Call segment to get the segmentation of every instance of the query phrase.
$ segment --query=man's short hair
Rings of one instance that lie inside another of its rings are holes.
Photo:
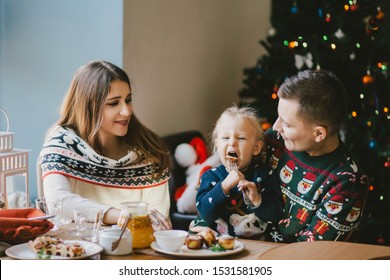
[[[322,70],[307,70],[296,73],[297,74],[285,80],[278,90],[278,94],[279,98],[296,100],[299,105],[299,115],[307,122],[327,127],[330,133],[336,133],[344,119],[347,113],[348,107],[348,96],[345,87],[333,73]]]

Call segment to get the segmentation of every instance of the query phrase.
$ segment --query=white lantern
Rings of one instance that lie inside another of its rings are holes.
[[[29,207],[28,177],[28,150],[18,149],[13,149],[13,132],[9,132],[9,120],[8,116],[4,110],[0,108],[0,111],[5,115],[7,123],[7,131],[0,131],[0,188],[1,196],[4,200],[5,208],[22,208]]]

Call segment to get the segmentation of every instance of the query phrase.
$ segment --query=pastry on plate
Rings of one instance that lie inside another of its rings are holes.
[[[40,255],[70,257],[68,258],[79,257],[86,255],[86,252],[84,247],[80,245],[77,241],[70,243],[66,243],[60,239],[47,236],[41,236],[28,243],[30,249],[36,253]]]
[[[215,243],[216,245],[217,241],[216,237],[214,233],[211,229],[207,228],[198,233],[199,235],[203,237],[206,247],[212,247]]]
[[[202,236],[198,235],[189,235],[186,239],[185,243],[188,248],[191,249],[201,249],[203,247],[204,241]]]
[[[222,235],[218,237],[218,244],[222,247],[227,250],[233,250],[235,247],[235,241],[234,237],[233,237],[229,235]]]

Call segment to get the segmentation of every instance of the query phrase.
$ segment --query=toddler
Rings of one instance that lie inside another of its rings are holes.
[[[264,137],[256,111],[248,107],[239,108],[235,105],[224,111],[216,123],[212,136],[212,142],[218,154],[222,164],[216,168],[210,170],[202,175],[199,190],[197,194],[196,203],[199,216],[190,224],[190,231],[197,232],[209,227],[220,234],[227,234],[240,237],[257,239],[264,233],[268,224],[278,222],[281,215],[282,203],[282,198],[278,182],[274,176],[269,175],[268,171],[262,163],[261,156],[264,143]]]

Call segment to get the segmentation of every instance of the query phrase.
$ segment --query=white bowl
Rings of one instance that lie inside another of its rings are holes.
[[[131,253],[132,251],[132,237],[131,233],[127,228],[125,231],[123,235],[119,244],[118,248],[113,251],[114,250],[111,250],[113,242],[115,242],[119,238],[121,230],[119,227],[111,227],[113,228],[106,229],[100,232],[99,239],[99,245],[101,245],[104,249],[103,254],[114,255],[126,255]]]
[[[156,239],[157,245],[162,249],[166,251],[174,252],[179,250],[182,245],[184,245],[187,235],[188,237],[188,232],[183,230],[167,230],[163,231],[158,231],[154,233],[154,235]]]

